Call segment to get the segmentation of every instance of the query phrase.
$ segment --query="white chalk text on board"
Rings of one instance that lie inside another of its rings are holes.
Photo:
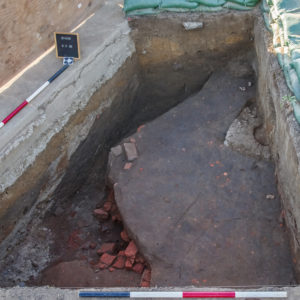
[[[75,59],[80,59],[80,49],[79,38],[79,34],[75,33],[66,33],[56,32],[54,33],[56,50],[56,55],[58,58],[71,57]]]

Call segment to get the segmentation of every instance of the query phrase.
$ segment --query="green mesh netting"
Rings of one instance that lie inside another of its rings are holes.
[[[248,10],[254,7],[261,0],[124,0],[124,10],[127,15],[136,15],[153,14],[158,13],[162,11],[167,11],[184,12],[188,11],[201,12],[214,12],[223,9]]]
[[[277,54],[278,60],[280,65],[283,70],[286,80],[287,85],[294,95],[296,99],[293,103],[294,113],[295,117],[300,125],[300,0],[263,0],[261,6],[265,22],[268,29],[273,32],[273,43],[275,51]]]

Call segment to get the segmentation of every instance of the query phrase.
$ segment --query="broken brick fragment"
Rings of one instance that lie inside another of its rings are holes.
[[[127,247],[125,251],[126,258],[127,257],[134,257],[134,259],[136,255],[138,251],[138,250],[134,242],[135,241],[131,241]]]
[[[109,266],[110,265],[113,263],[116,257],[115,255],[111,255],[107,253],[105,253],[101,256],[100,261],[101,262]]]
[[[144,269],[144,265],[140,263],[136,263],[133,267],[132,270],[137,273],[140,274],[142,274]]]
[[[141,287],[150,287],[150,282],[146,281],[141,281],[140,286]]]
[[[142,275],[142,281],[150,282],[151,280],[151,270],[147,269],[145,269]]]
[[[109,212],[111,210],[112,206],[112,202],[108,201],[104,203],[103,208],[104,211]]]
[[[98,251],[97,249],[97,253],[100,255],[107,252],[112,253],[114,251],[116,244],[114,243],[104,243]]]
[[[127,259],[125,263],[125,267],[127,270],[131,270],[133,266],[133,264],[131,260],[129,259]]]
[[[111,272],[113,272],[115,269],[116,268],[110,267],[109,270]]]
[[[107,220],[109,217],[109,215],[105,210],[101,209],[95,209],[94,211],[94,215],[101,219],[102,220]]]
[[[120,235],[123,241],[124,240],[125,242],[129,242],[130,240],[126,231],[124,229],[120,234]]]
[[[118,252],[118,256],[125,256],[125,252],[126,251],[122,250]]]
[[[113,265],[114,268],[119,269],[123,269],[125,267],[125,263],[126,259],[124,256],[118,256],[114,264]]]

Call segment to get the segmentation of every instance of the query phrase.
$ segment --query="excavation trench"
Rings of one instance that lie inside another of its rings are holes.
[[[291,285],[297,281],[299,248],[297,233],[298,213],[296,202],[299,188],[298,155],[293,141],[295,132],[288,131],[291,116],[289,104],[281,101],[287,90],[275,56],[269,48],[269,36],[264,27],[260,16],[256,10],[249,12],[225,12],[201,15],[187,14],[165,14],[155,17],[132,18],[129,23],[136,51],[102,87],[91,97],[85,111],[78,111],[64,127],[64,135],[83,123],[87,113],[94,111],[108,98],[110,103],[96,116],[87,136],[79,145],[69,160],[66,154],[57,160],[56,169],[66,171],[62,181],[46,202],[37,203],[33,212],[31,207],[43,189],[42,180],[30,191],[25,192],[16,208],[25,216],[30,212],[31,216],[22,231],[18,231],[12,239],[8,232],[2,232],[0,286],[27,285],[50,285],[66,287],[85,286],[174,286],[187,285],[204,286]],[[51,141],[47,158],[55,157],[54,150],[61,142],[62,137],[59,132]],[[188,31],[181,25],[186,20],[204,23],[204,28]],[[132,161],[124,149],[124,142],[137,148],[138,158]],[[13,222],[12,210],[1,219],[1,225]]]

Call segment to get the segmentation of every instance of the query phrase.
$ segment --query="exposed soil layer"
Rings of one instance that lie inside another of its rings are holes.
[[[294,283],[293,266],[277,188],[273,163],[248,156],[249,151],[236,152],[224,145],[225,135],[232,122],[255,95],[254,80],[250,77],[236,77],[225,69],[214,73],[199,93],[191,97],[157,119],[146,125],[124,142],[135,143],[139,157],[131,162],[129,169],[126,162],[132,154],[129,147],[125,147],[126,155],[120,156],[111,155],[110,166],[110,178],[114,185],[117,203],[126,225],[137,241],[152,267],[152,284],[160,286],[193,285],[200,286],[205,285],[209,286],[288,285]],[[255,147],[257,143],[253,136],[252,141]],[[244,142],[249,145],[250,139]]]

